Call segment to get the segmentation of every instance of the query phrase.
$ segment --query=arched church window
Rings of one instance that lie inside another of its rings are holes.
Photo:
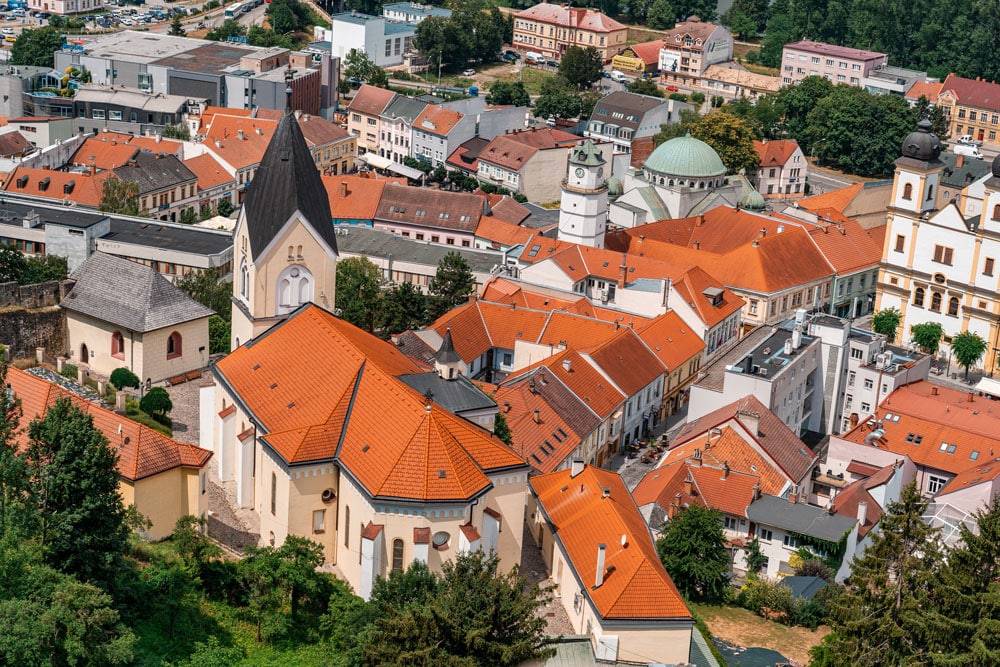
[[[283,314],[293,311],[301,305],[312,300],[313,296],[314,280],[308,269],[300,265],[292,265],[283,270],[278,277],[276,286],[277,296],[277,314]]]
[[[245,300],[249,300],[249,272],[248,265],[245,259],[241,263],[240,267],[239,288],[239,295]]]
[[[906,183],[904,186],[902,198],[906,200],[912,200],[912,191],[913,187],[911,183]]]

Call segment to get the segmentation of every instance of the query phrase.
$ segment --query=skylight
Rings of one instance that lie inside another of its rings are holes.
[[[977,450],[973,450],[970,454],[969,458],[974,461],[978,459],[979,457],[980,452]]]

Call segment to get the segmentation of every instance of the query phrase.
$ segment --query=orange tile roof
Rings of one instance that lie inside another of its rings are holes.
[[[127,143],[115,137],[101,135],[97,138],[89,138],[82,143],[69,161],[70,164],[87,167],[94,166],[100,170],[111,170],[126,164],[131,159],[141,150],[138,146]]]
[[[861,502],[868,503],[864,519],[859,525],[858,530],[859,538],[864,537],[880,519],[883,514],[883,509],[869,491],[888,482],[896,471],[899,463],[883,467],[870,477],[853,482],[840,490],[833,501],[832,506],[834,513],[854,519],[858,519],[858,509]]]
[[[350,134],[343,128],[321,117],[308,114],[300,114],[297,119],[300,128],[305,139],[310,148],[334,143],[348,138]]]
[[[701,320],[709,327],[713,327],[742,309],[745,301],[699,267],[695,266],[690,269],[679,278],[674,281],[672,286],[683,298],[685,302],[695,310]],[[722,295],[717,305],[713,305],[712,301],[705,294],[705,290],[710,288],[722,289]]]
[[[654,502],[669,514],[671,504],[679,510],[692,503],[697,503],[730,515],[745,517],[747,508],[754,498],[755,488],[760,482],[759,476],[745,474],[691,460],[679,460],[668,465],[655,468],[647,473],[632,492],[636,504],[641,507]],[[689,478],[692,482],[689,494],[686,482]]]
[[[655,354],[647,347],[636,333],[629,329],[622,329],[610,339],[589,351],[588,355],[611,380],[628,396],[633,396],[662,375],[665,369]]]
[[[810,473],[817,458],[814,452],[776,415],[759,401],[756,397],[749,395],[689,422],[683,427],[676,437],[675,443],[684,443],[692,440],[697,441],[714,428],[727,424],[741,424],[741,430],[748,431],[740,417],[741,411],[759,415],[758,434],[750,434],[752,441],[792,482],[797,483]]]
[[[114,173],[107,171],[91,175],[87,173],[75,173],[50,170],[28,168],[19,166],[8,177],[3,189],[8,192],[33,195],[61,201],[68,199],[80,205],[97,208],[100,204],[103,190],[103,182]],[[66,192],[72,183],[71,193]],[[19,186],[19,182],[24,182],[24,187]]]
[[[882,258],[882,246],[863,228],[855,221],[849,219],[838,224],[825,224],[821,227],[809,230],[809,234],[820,250],[836,271],[842,275],[878,266]]]
[[[167,154],[180,156],[184,144],[180,141],[162,137],[158,135],[152,136],[141,136],[105,130],[95,139],[102,141],[114,141],[131,145],[152,152],[162,152]]]
[[[632,45],[626,48],[632,50],[636,57],[644,62],[647,66],[656,69],[659,61],[660,50],[664,44],[664,39],[658,39],[656,40]]]
[[[713,436],[706,449],[707,438],[700,437],[671,448],[662,458],[659,467],[666,467],[679,461],[695,459],[700,455],[703,465],[709,465],[719,469],[726,465],[734,472],[759,477],[761,492],[771,495],[780,495],[787,486],[799,480],[791,480],[779,467],[758,451],[730,426],[724,426],[721,430],[721,434]]]
[[[335,219],[347,219],[372,220],[381,199],[384,188],[388,181],[372,179],[349,175],[335,176],[323,175],[321,178],[329,198],[331,213]]]
[[[839,189],[833,190],[801,199],[798,203],[800,207],[812,212],[816,212],[821,209],[825,209],[829,208],[842,214],[846,208],[863,188],[864,183],[856,183]]]
[[[896,389],[878,407],[876,418],[882,421],[883,436],[878,442],[879,449],[908,457],[919,466],[936,469],[957,475],[967,470],[981,459],[988,459],[990,450],[1000,453],[1000,409],[995,415],[992,411],[995,404],[987,399],[925,381],[919,381]],[[840,436],[845,440],[863,445],[866,437],[872,430],[867,423],[866,416],[862,416],[862,421],[854,428]],[[892,419],[886,418],[887,413],[893,415]],[[951,444],[955,449],[949,453]]]
[[[462,359],[468,363],[482,355],[491,348],[513,349],[516,340],[535,341],[544,325],[548,314],[539,311],[515,308],[481,301],[476,301],[451,310],[430,326],[443,338],[447,329],[450,327],[455,348]]]
[[[675,371],[688,361],[700,355],[705,348],[705,344],[700,337],[689,328],[675,311],[670,311],[637,328],[637,333],[670,373]]]
[[[222,115],[248,117],[254,116],[253,109],[241,109],[213,106],[205,107],[200,116],[200,130],[203,134],[211,124],[216,115]]]
[[[479,162],[493,164],[512,171],[520,171],[538,151],[540,148],[512,140],[509,136],[500,135],[491,140],[489,145],[481,151],[478,158]]]
[[[922,96],[926,98],[930,103],[935,103],[943,87],[943,82],[923,82],[917,81],[906,92],[904,97],[915,101]]]
[[[530,210],[520,203],[508,195],[487,194],[480,189],[474,194],[485,196],[488,201],[492,217],[499,220],[515,225],[519,225],[527,219],[531,214]]]
[[[987,459],[956,475],[937,495],[938,497],[986,483],[995,483],[1000,476],[1000,457],[995,457],[991,460]]]
[[[550,375],[567,387],[591,410],[603,420],[613,414],[623,403],[626,396],[610,382],[585,358],[572,348],[567,348],[537,363],[520,370],[510,376],[502,385],[511,384],[531,374],[536,373],[536,384],[550,381]]]
[[[212,456],[212,452],[195,446],[178,442],[146,426],[137,423],[112,411],[85,400],[54,384],[13,367],[8,367],[6,380],[13,390],[20,405],[21,413],[19,443],[23,445],[27,443],[27,426],[34,419],[43,415],[58,399],[69,398],[74,405],[91,416],[95,427],[100,430],[111,445],[118,449],[119,459],[117,466],[120,475],[127,480],[133,482],[179,467],[202,468]]]
[[[535,469],[543,473],[552,471],[561,466],[568,456],[576,449],[599,422],[592,414],[589,423],[593,426],[584,432],[577,432],[562,416],[556,406],[560,403],[567,404],[569,408],[586,413],[586,410],[566,388],[557,382],[550,382],[543,386],[536,382],[533,389],[529,382],[523,381],[498,389],[494,397],[504,412],[512,434],[514,449]]]
[[[759,167],[780,166],[784,166],[794,153],[799,147],[798,143],[793,139],[787,140],[773,140],[762,142],[758,141],[754,141],[754,147],[759,157]]]
[[[691,620],[691,615],[677,589],[662,566],[647,526],[621,478],[615,473],[586,465],[584,470],[572,478],[570,469],[529,478],[532,492],[582,585],[582,589],[602,617],[608,619],[654,619]],[[606,545],[605,571],[602,585],[594,589],[598,544]],[[610,492],[603,498],[605,489]]]
[[[414,121],[412,127],[413,129],[443,137],[447,136],[451,131],[463,118],[463,114],[446,108],[431,104],[426,107]]]
[[[229,174],[211,153],[204,154],[184,160],[184,164],[197,176],[198,190],[205,191],[229,183],[235,183],[235,178]]]
[[[395,96],[394,92],[364,83],[354,96],[347,107],[347,110],[376,116],[382,113]]]
[[[524,130],[516,130],[502,136],[520,144],[538,149],[545,149],[574,146],[582,141],[580,136],[552,128],[547,127],[543,128],[535,128]]]
[[[523,460],[487,431],[433,404],[427,407],[425,398],[395,376],[420,370],[393,346],[366,333],[311,304],[256,339],[216,363],[215,372],[260,426],[258,436],[290,464],[334,459],[373,497],[415,500],[469,500],[490,487],[488,471],[525,466]],[[299,353],[305,348],[313,350],[308,356]],[[311,390],[323,385],[323,393]]]
[[[534,230],[500,220],[492,216],[482,216],[475,232],[476,237],[492,242],[493,246],[497,248],[503,247],[507,248],[524,243],[533,236]]]
[[[207,149],[238,170],[259,164],[268,145],[277,127],[277,121],[245,117],[217,115],[214,119],[203,143]]]

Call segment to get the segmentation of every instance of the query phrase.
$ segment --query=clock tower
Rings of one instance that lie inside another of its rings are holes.
[[[603,249],[608,213],[608,192],[605,169],[606,162],[600,149],[596,146],[589,140],[573,148],[569,156],[567,178],[563,181],[558,231],[559,240],[566,241]]]

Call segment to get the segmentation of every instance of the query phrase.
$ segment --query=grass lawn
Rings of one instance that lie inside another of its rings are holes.
[[[515,82],[519,80],[523,81],[525,88],[529,95],[541,95],[543,84],[555,76],[555,72],[545,71],[541,69],[532,67],[524,67],[519,74],[511,72],[506,73],[495,78],[499,81]]]
[[[691,607],[705,622],[713,635],[744,647],[762,647],[772,649],[793,660],[806,664],[809,660],[809,649],[820,642],[830,631],[826,626],[820,626],[815,632],[806,628],[789,626],[766,620],[746,610],[732,607],[704,605],[691,603]]]

